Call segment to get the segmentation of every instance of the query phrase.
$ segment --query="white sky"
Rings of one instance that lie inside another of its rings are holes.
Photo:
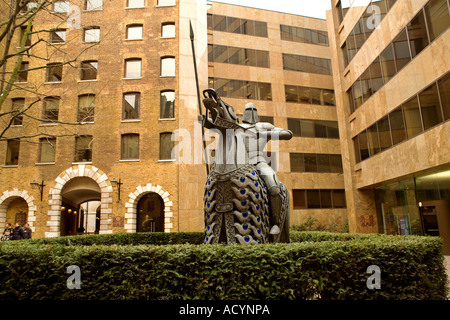
[[[305,16],[324,19],[326,18],[325,11],[331,8],[331,0],[209,0],[215,2],[219,2],[232,4],[275,11],[288,13]]]

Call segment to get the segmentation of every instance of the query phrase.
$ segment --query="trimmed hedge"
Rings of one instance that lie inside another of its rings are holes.
[[[442,253],[442,240],[437,237],[338,234],[325,232],[290,233],[295,242],[288,244],[254,245],[211,245],[183,244],[163,245],[147,244],[131,245],[131,240],[152,242],[161,241],[163,236],[153,234],[88,236],[12,241],[0,245],[0,299],[93,299],[97,300],[148,299],[216,299],[239,300],[266,299],[446,299],[448,294],[447,279]],[[381,289],[368,290],[366,282],[371,275],[365,272],[370,265],[377,265],[381,271]],[[69,265],[78,265],[81,270],[81,289],[68,289],[66,283],[70,275],[66,272]],[[178,234],[173,232],[167,239],[178,243],[203,240],[203,233]],[[110,244],[113,239],[120,239],[119,244]]]

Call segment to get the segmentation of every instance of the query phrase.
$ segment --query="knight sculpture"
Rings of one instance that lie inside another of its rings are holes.
[[[259,121],[256,106],[252,103],[246,104],[241,124],[233,108],[221,99],[213,89],[208,89],[203,92],[204,97],[203,103],[207,110],[207,114],[201,117],[203,128],[214,130],[219,133],[219,141],[215,156],[215,161],[207,178],[204,197],[205,229],[205,243],[266,243],[289,242],[289,195],[287,189],[279,180],[274,169],[268,164],[264,154],[264,149],[269,140],[288,140],[292,138],[292,131],[278,128],[269,123]]]

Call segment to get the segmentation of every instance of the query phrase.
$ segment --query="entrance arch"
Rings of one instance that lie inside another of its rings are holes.
[[[125,215],[126,222],[125,227],[126,232],[133,233],[138,231],[138,205],[140,201],[144,196],[154,194],[158,195],[160,199],[162,210],[161,208],[162,222],[163,228],[161,231],[167,232],[171,232],[173,229],[173,215],[172,208],[173,204],[169,198],[170,194],[166,191],[165,192],[159,184],[155,186],[150,183],[144,186],[138,186],[135,191],[129,194],[129,198],[125,206],[127,211]]]
[[[84,227],[84,223],[80,225],[81,216],[79,210],[89,210],[81,206],[81,204],[92,201],[99,201],[100,205],[100,223],[98,227],[98,233],[103,234],[108,233],[112,233],[112,220],[110,216],[112,213],[112,197],[113,189],[106,174],[99,169],[91,165],[86,165],[80,164],[67,169],[56,178],[54,187],[49,190],[49,207],[47,225],[49,231],[44,235],[47,237],[54,237],[64,235],[60,230],[69,230],[64,228],[67,221],[73,221],[73,217],[66,219],[61,217],[67,212],[62,212],[63,206],[65,211],[67,206],[71,206],[71,215],[75,208],[77,209],[77,225],[75,228],[76,232],[79,226]]]
[[[164,202],[160,195],[154,192],[145,194],[141,197],[137,204],[136,223],[136,232],[164,232]]]
[[[8,222],[14,226],[15,220],[19,219],[22,227],[23,227],[23,213],[27,214],[26,215],[25,220],[30,226],[30,227],[34,233],[35,229],[34,223],[36,219],[35,213],[37,208],[34,203],[34,197],[29,195],[27,190],[20,190],[16,188],[11,190],[4,191],[0,198],[0,226],[4,227],[5,223]],[[14,217],[10,216],[14,220],[7,221],[7,215],[9,206],[16,203],[18,207],[17,212],[14,212]],[[19,208],[23,205],[23,209]],[[25,207],[27,207],[26,212],[25,211]]]

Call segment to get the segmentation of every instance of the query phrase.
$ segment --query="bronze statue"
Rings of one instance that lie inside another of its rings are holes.
[[[276,173],[267,162],[263,152],[264,148],[269,140],[288,140],[292,138],[292,131],[278,128],[269,123],[259,122],[256,106],[252,103],[246,104],[242,124],[238,119],[233,108],[222,100],[212,88],[203,91],[204,98],[203,103],[207,110],[206,116],[200,116],[204,128],[214,130],[219,134],[219,145],[216,151],[214,163],[208,175],[205,187],[204,202],[205,224],[205,243],[266,243],[289,242],[289,196],[287,188],[278,180]]]

